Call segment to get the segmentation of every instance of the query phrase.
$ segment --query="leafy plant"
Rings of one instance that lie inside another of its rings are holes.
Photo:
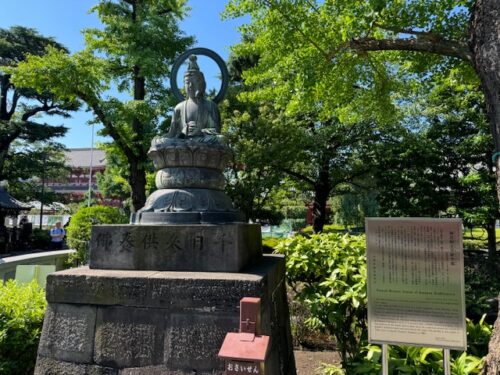
[[[495,303],[500,289],[500,266],[497,264],[491,264],[488,260],[486,253],[474,252],[467,252],[465,259],[465,268],[464,268],[465,282],[466,316],[477,322],[485,312],[488,314],[487,319],[491,324],[497,316],[498,308]]]
[[[355,356],[359,351],[366,337],[366,265],[364,237],[328,233],[324,234],[313,235],[309,238],[298,236],[285,240],[276,247],[276,251],[286,255],[287,281],[295,291],[297,299],[303,303],[309,308],[311,316],[304,322],[310,327],[324,330],[335,337],[338,349],[343,363],[347,363],[348,359]]]
[[[266,253],[272,253],[277,245],[279,244],[280,240],[280,239],[270,237],[268,238],[263,238],[262,241],[263,252]]]
[[[481,357],[486,356],[488,352],[488,345],[492,332],[492,326],[485,321],[486,315],[485,313],[476,325],[471,319],[467,319],[467,337],[468,347],[467,352],[476,356]]]
[[[38,345],[41,332],[46,304],[44,290],[38,287],[35,281],[28,284],[19,285],[13,280],[9,280],[4,284],[0,284],[0,373],[4,375],[24,375],[33,374],[36,358]]]
[[[33,229],[32,240],[32,247],[35,249],[48,249],[50,245],[51,239],[50,235],[48,230],[47,230],[36,228]]]
[[[119,209],[106,206],[93,206],[79,209],[72,217],[70,223],[67,228],[67,242],[69,247],[76,250],[77,252],[72,260],[77,260],[85,264],[88,260],[88,247],[90,239],[92,225],[105,224],[114,224],[127,223],[128,219]]]
[[[406,374],[410,375],[433,374],[443,374],[443,353],[442,349],[407,346],[396,346],[390,345],[388,349],[390,374]],[[455,375],[479,374],[483,365],[484,359],[487,354],[487,345],[493,328],[486,323],[484,317],[475,325],[471,320],[467,320],[468,352],[452,352],[450,361],[451,373]],[[345,370],[333,365],[323,364],[324,374],[328,375],[349,374],[372,374],[379,373],[381,369],[381,348],[376,345],[368,345],[363,347],[358,358],[355,358],[346,365]]]

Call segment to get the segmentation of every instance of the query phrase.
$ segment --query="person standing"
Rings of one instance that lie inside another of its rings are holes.
[[[61,225],[61,221],[57,221],[59,222],[56,222],[54,227],[50,229],[51,243],[51,249],[55,250],[59,250],[62,249],[62,246],[64,238],[66,233],[64,229]]]

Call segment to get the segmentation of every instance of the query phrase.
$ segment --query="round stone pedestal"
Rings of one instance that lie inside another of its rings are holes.
[[[244,216],[234,208],[230,199],[224,192],[225,180],[223,174],[224,169],[232,157],[232,152],[227,146],[220,142],[208,143],[192,139],[175,139],[162,137],[153,139],[148,155],[153,161],[157,173],[155,182],[158,190],[149,196],[143,208],[131,216],[131,224],[194,224],[215,223],[220,224],[240,222],[244,222]]]

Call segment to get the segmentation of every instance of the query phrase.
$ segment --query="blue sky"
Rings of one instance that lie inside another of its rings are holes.
[[[94,0],[17,0],[13,1],[0,0],[0,28],[6,28],[16,25],[36,28],[42,35],[51,36],[74,52],[83,48],[83,36],[80,30],[90,27],[99,27],[100,23],[95,14],[89,14],[88,10],[98,1]],[[240,38],[236,27],[243,22],[239,20],[228,20],[222,21],[220,15],[227,1],[223,0],[188,0],[188,4],[191,8],[190,14],[181,24],[182,30],[189,35],[194,35],[197,41],[195,46],[210,48],[220,54],[225,59],[229,56],[230,46],[238,42]],[[85,123],[91,118],[89,113],[81,112],[76,114],[70,119],[51,118],[46,121],[52,124],[64,124],[70,128],[65,138],[59,140],[69,148],[90,147],[91,143],[91,127]],[[201,67],[205,72],[209,86],[215,87],[219,84],[216,80],[217,72],[216,65],[202,58]],[[100,140],[96,135],[95,141]]]

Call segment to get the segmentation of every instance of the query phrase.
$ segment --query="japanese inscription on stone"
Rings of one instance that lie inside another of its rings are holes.
[[[367,279],[369,340],[373,343],[404,344],[466,350],[465,308],[463,262],[462,227],[460,219],[383,218],[371,218],[366,220],[368,281]]]

